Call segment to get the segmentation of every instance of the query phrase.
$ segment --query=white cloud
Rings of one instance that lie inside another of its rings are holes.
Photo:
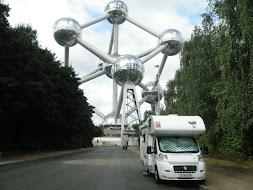
[[[85,23],[91,20],[104,15],[104,9],[109,0],[53,0],[16,0],[18,1],[5,0],[4,3],[9,4],[11,9],[10,14],[9,21],[12,26],[23,23],[32,25],[33,29],[37,30],[38,34],[38,40],[43,48],[47,48],[56,54],[61,63],[64,61],[64,48],[56,43],[53,37],[52,28],[55,22],[62,17],[70,17],[75,19],[81,24]],[[208,3],[204,0],[176,0],[161,0],[157,1],[151,0],[122,0],[127,4],[129,11],[129,16],[139,22],[159,33],[168,28],[175,28],[181,32],[186,40],[190,38],[191,33],[194,27],[192,23],[191,17],[198,18]],[[128,53],[137,54],[157,45],[157,39],[148,33],[126,21],[119,26],[119,53],[122,54]],[[112,80],[106,76],[102,76],[79,86],[84,90],[85,95],[88,99],[88,102],[106,115],[112,111]],[[98,58],[79,45],[70,48],[70,62],[77,73],[81,77],[96,69],[98,65]],[[112,26],[106,21],[105,22],[88,27],[83,30],[83,39],[104,52],[108,51],[111,33],[110,29]],[[174,78],[175,72],[179,67],[179,55],[168,57],[161,78],[161,85],[164,89],[167,82]],[[157,69],[153,66],[161,63],[163,55],[159,54],[145,64],[145,76],[142,83],[145,83],[154,80]],[[143,113],[146,109],[150,109],[150,105],[146,103],[141,107]],[[100,124],[101,120],[95,116],[93,118],[95,124]],[[138,99],[141,100],[141,89],[137,86]],[[192,16],[188,17],[181,13],[185,11]],[[120,86],[118,90],[120,93]]]

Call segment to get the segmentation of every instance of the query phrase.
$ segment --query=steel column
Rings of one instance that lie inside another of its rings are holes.
[[[69,47],[65,47],[65,62],[64,60],[65,65],[63,66],[68,67],[69,67]]]

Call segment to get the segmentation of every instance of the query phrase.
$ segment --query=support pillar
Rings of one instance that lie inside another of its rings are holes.
[[[128,90],[132,90],[133,92],[134,98],[134,102],[136,106],[137,115],[140,122],[141,118],[141,116],[139,103],[137,97],[136,88],[134,84],[130,83],[126,83],[124,86],[123,95],[122,113],[121,130],[121,148],[123,148],[124,144],[124,136],[125,126],[127,115],[126,116],[127,108],[126,110],[127,104],[126,106],[127,102],[127,96]]]

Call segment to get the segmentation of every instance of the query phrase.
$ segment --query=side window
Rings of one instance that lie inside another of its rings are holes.
[[[151,118],[149,121],[149,127],[151,127]]]
[[[145,144],[145,134],[143,134],[143,141]]]
[[[156,140],[155,138],[154,144],[153,148],[154,146],[154,152],[157,153],[157,151]]]

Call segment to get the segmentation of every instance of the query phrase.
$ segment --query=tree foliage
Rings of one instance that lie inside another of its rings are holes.
[[[242,160],[252,156],[253,150],[253,108],[252,104],[253,96],[253,18],[253,2],[246,0],[209,0],[207,11],[202,15],[203,19],[202,26],[196,26],[190,40],[184,43],[181,59],[181,67],[177,72],[174,79],[167,83],[167,90],[165,93],[166,112],[187,115],[199,115],[204,119],[207,129],[207,133],[200,138],[200,142],[208,146],[212,152],[222,158],[238,160]]]
[[[37,33],[28,25],[20,25],[14,28],[9,25],[7,18],[9,10],[9,6],[0,3],[0,101],[0,119],[1,123],[0,128],[0,149],[5,150],[15,149],[52,148],[77,148],[90,146],[92,138],[95,132],[94,125],[91,120],[92,114],[92,108],[87,102],[87,98],[83,96],[83,92],[79,87],[78,79],[72,68],[61,67],[60,62],[55,59],[55,55],[48,50],[40,48],[37,39]]]
[[[100,125],[94,128],[95,129],[94,132],[94,137],[100,137],[105,136],[104,133],[103,128],[104,130],[104,126],[102,125]]]

